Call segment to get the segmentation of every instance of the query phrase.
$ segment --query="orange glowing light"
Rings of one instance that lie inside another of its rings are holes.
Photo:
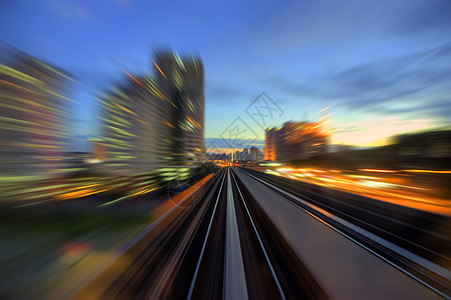
[[[137,80],[129,73],[124,69],[122,70],[127,73],[132,79],[144,88],[144,86]]]
[[[89,251],[92,247],[92,244],[88,242],[82,242],[72,241],[74,242],[70,242],[62,246],[60,250],[63,255],[70,254],[76,254],[85,253]]]
[[[179,205],[180,203],[190,195],[192,195],[198,191],[198,190],[215,174],[211,173],[196,183],[192,186],[186,189],[180,193],[170,198],[170,201],[167,201],[163,203],[157,207],[152,211],[155,219],[162,215],[166,212],[168,211],[175,206]]]
[[[280,173],[266,169],[265,173],[268,173],[289,178],[294,178],[295,180],[307,182],[336,189],[350,192],[372,198],[401,205],[444,214],[451,215],[451,210],[447,201],[443,201],[443,199],[432,197],[426,194],[417,194],[421,191],[428,191],[429,189],[420,187],[390,183],[396,179],[385,180],[381,180],[382,178],[366,176],[358,176],[359,179],[372,179],[363,181],[352,179],[347,179],[339,177],[341,175],[324,176],[319,169],[306,168],[304,169],[297,169],[301,173],[295,173],[292,177],[289,173],[283,172]],[[443,170],[439,171],[429,170],[401,170],[417,173],[423,172],[428,173],[441,173],[450,174],[451,170]],[[389,173],[395,173],[399,171],[391,170],[366,169],[360,169],[360,171],[364,170],[372,172]],[[329,172],[340,172],[340,170],[329,170]],[[415,190],[415,192],[402,190],[409,189]],[[350,172],[350,170],[342,170],[346,172]]]
[[[374,169],[359,169],[359,171],[371,172],[386,173],[393,173],[398,172],[394,170],[390,170]]]
[[[172,128],[175,128],[173,125],[166,121],[163,122],[168,126]]]
[[[444,171],[436,170],[402,170],[406,172],[419,173],[428,173],[445,174],[451,174],[451,170],[442,170]]]
[[[26,88],[20,86],[7,81],[3,80],[0,79],[0,83],[1,81],[2,83],[10,85],[15,87],[29,92],[32,93],[43,96],[43,95],[39,93]]]
[[[137,114],[130,110],[117,103],[115,103],[116,106],[121,109],[131,114],[136,115],[137,115]]]
[[[104,189],[98,190],[93,189],[89,189],[72,192],[58,195],[55,196],[57,199],[62,200],[74,198],[78,197],[82,197],[102,192],[108,190],[108,188]]]
[[[146,125],[150,126],[150,124],[148,124],[148,123],[137,118],[133,118],[136,120]]]
[[[165,74],[164,74],[160,68],[153,59],[152,60],[154,64],[162,75],[166,78],[167,78]]]
[[[189,121],[193,124],[198,128],[200,128],[201,127],[199,123],[195,120],[191,119],[193,118],[187,117],[188,121]]]

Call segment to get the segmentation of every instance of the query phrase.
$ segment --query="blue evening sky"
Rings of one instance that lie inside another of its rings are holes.
[[[276,126],[287,120],[318,120],[325,115],[318,112],[329,105],[328,111],[333,142],[360,145],[376,145],[384,143],[387,136],[410,131],[449,127],[451,118],[451,0],[397,0],[365,1],[359,0],[337,1],[330,0],[280,1],[197,0],[187,1],[82,0],[76,1],[60,0],[46,1],[0,0],[0,39],[28,53],[57,65],[73,74],[79,82],[71,91],[71,97],[78,102],[71,107],[70,123],[73,136],[80,137],[98,134],[98,119],[99,107],[95,97],[125,76],[122,68],[138,74],[150,71],[152,48],[170,47],[180,54],[198,53],[204,61],[206,86],[206,137],[217,139],[238,116],[263,139],[264,131],[244,111],[260,93],[265,92],[282,110],[282,116],[275,117],[265,125]]]

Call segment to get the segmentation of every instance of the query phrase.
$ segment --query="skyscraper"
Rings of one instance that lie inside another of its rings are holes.
[[[183,178],[188,176],[190,168],[199,166],[204,154],[204,119],[203,66],[200,59],[194,57],[183,59],[173,52],[156,52],[152,76],[134,76],[130,73],[127,81],[106,96],[103,101],[105,114],[104,123],[104,132],[108,155],[109,165],[114,167],[109,169],[120,173],[135,174],[156,172],[168,178],[175,177]]]
[[[252,146],[251,148],[250,146],[249,154],[250,158],[249,160],[253,163],[257,163],[259,161],[260,157],[260,150],[256,147]]]
[[[205,152],[204,145],[204,72],[202,61],[199,58],[192,56],[188,58],[182,58],[173,52],[157,52],[154,62],[155,67],[156,81],[169,106],[165,118],[164,122],[168,123],[170,133],[167,137],[168,149],[171,155],[167,157],[167,164],[174,166],[198,166]]]
[[[296,122],[285,122],[282,127],[276,129],[274,128],[267,129],[265,132],[265,152],[264,159],[270,161],[277,161],[282,162],[306,159],[312,156],[326,153],[327,149],[327,135],[322,130],[322,123]]]
[[[161,115],[165,114],[165,107],[162,100],[157,97],[159,91],[152,89],[154,81],[150,78],[142,77],[134,77],[137,82],[131,78],[126,78],[123,83],[104,96],[102,100],[103,106],[103,137],[107,151],[107,171],[112,173],[121,174],[134,175],[151,172],[158,168],[162,165],[161,156],[166,152],[162,148],[161,142],[168,133],[165,126],[161,123]]]
[[[279,159],[280,159],[280,151],[282,150],[283,146],[283,131],[279,131],[282,129],[280,128],[270,128],[265,131],[265,141],[264,156],[264,160],[271,161],[275,161]]]
[[[67,150],[67,144],[68,140],[66,126],[67,117],[66,108],[71,100],[64,96],[66,84],[72,80],[67,72],[12,48],[4,51],[5,56],[0,64],[0,177],[15,178],[15,182],[30,179],[43,179],[58,176],[65,172],[65,166],[64,154]]]

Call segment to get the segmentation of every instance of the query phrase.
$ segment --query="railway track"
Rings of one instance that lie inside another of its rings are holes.
[[[209,188],[199,201],[158,236],[106,290],[101,296],[106,299],[134,299],[138,298],[159,299],[235,299],[239,298],[262,299],[327,299],[328,297],[319,284],[265,216],[255,201],[248,196],[230,169],[225,169],[215,176]]]
[[[141,238],[135,241],[138,246],[132,245],[124,255],[133,259],[128,266],[107,283],[99,298],[108,299],[305,299],[328,299],[336,296],[332,291],[347,295],[346,291],[335,288],[318,277],[318,271],[311,271],[311,264],[283,231],[292,231],[296,235],[307,228],[285,228],[272,217],[261,201],[267,195],[256,192],[264,187],[273,194],[265,202],[294,205],[289,213],[296,218],[301,218],[322,223],[311,228],[322,226],[316,238],[312,231],[310,242],[321,239],[323,230],[335,231],[359,246],[352,251],[369,252],[382,260],[372,258],[372,263],[388,263],[427,287],[425,294],[429,295],[429,289],[446,298],[449,293],[447,281],[420,264],[416,264],[379,240],[357,225],[344,219],[337,212],[338,208],[314,203],[301,193],[305,186],[296,189],[295,185],[267,178],[263,175],[248,170],[225,168],[214,175],[188,205],[180,206],[176,212],[163,219]],[[342,239],[337,242],[349,244],[338,247],[346,252],[350,242]],[[75,298],[83,299],[90,295],[88,289]],[[97,282],[108,282],[99,277]],[[375,290],[367,287],[361,291]]]
[[[241,172],[262,183],[301,209],[324,222],[329,226],[406,274],[433,290],[438,294],[446,298],[450,296],[450,272],[446,268],[450,266],[450,235],[445,233],[451,228],[449,218],[407,208],[395,207],[391,204],[382,204],[378,201],[306,183],[299,182],[246,169]],[[422,223],[428,226],[421,227]]]

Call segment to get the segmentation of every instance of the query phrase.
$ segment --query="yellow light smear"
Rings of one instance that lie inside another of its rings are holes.
[[[61,200],[70,199],[74,197],[81,197],[90,195],[102,192],[108,190],[108,188],[104,189],[98,190],[93,189],[89,189],[72,192],[59,195],[55,196],[56,198]]]
[[[390,170],[374,169],[359,169],[359,171],[372,172],[387,173],[393,173],[398,172],[394,170]]]
[[[386,188],[370,187],[357,187],[356,184],[361,184],[361,182],[348,179],[312,176],[310,173],[308,178],[296,178],[296,180],[308,182],[336,189],[347,191],[376,199],[401,205],[444,214],[451,215],[451,211],[448,203],[443,201],[443,199],[436,198],[425,195],[413,195],[407,194],[401,191],[387,191]],[[423,190],[427,191],[428,189],[424,188],[398,184],[393,184],[399,188],[405,188],[417,190]],[[313,172],[316,169],[305,168],[307,169],[297,169],[301,173],[294,174],[302,176],[303,172]],[[399,172],[392,170],[366,169],[370,171],[382,171],[382,173],[388,173]],[[272,173],[276,175],[287,177],[293,177],[285,173],[280,174],[273,171],[267,170],[267,173]],[[451,171],[414,170],[418,172],[428,171],[432,173],[438,172],[443,173],[450,173]],[[378,181],[383,183],[386,181]],[[377,179],[377,177],[373,177],[372,178]]]
[[[136,115],[137,115],[137,114],[130,110],[124,107],[119,104],[115,103],[116,106],[121,109],[131,114]]]
[[[79,186],[69,189],[69,191],[78,190],[91,188],[95,186],[100,185],[96,183],[97,184],[92,184],[81,186]]]
[[[43,95],[39,93],[25,88],[20,86],[7,81],[3,80],[0,79],[0,82],[10,85],[23,90],[33,93],[38,95],[43,96]]]
[[[402,170],[406,172],[421,173],[429,173],[446,174],[451,174],[451,170],[445,170],[441,171],[437,170]]]
[[[143,194],[154,190],[158,188],[154,187],[156,188],[146,189],[147,188],[151,185],[147,186],[143,189],[135,193],[130,195],[129,197],[131,197],[137,195]]]

